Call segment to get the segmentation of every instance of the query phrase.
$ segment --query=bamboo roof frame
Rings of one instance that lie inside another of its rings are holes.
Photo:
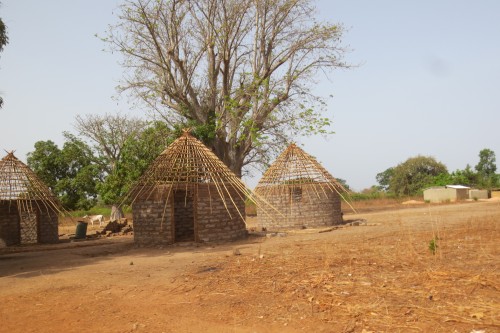
[[[258,196],[265,198],[272,195],[281,195],[287,192],[291,186],[295,187],[310,186],[313,190],[305,192],[310,196],[313,196],[319,199],[327,198],[328,192],[333,192],[338,194],[350,207],[355,213],[355,210],[347,199],[349,192],[312,156],[308,154],[294,143],[291,143],[278,157],[266,171],[257,185],[255,191]]]
[[[178,189],[185,185],[186,189],[203,185],[214,185],[216,192],[212,195],[217,195],[221,200],[231,218],[230,205],[235,208],[240,218],[245,222],[245,212],[240,210],[233,197],[235,192],[242,201],[249,199],[258,205],[266,200],[258,200],[256,194],[252,191],[208,148],[200,141],[192,136],[189,129],[184,129],[182,135],[166,148],[153,162],[127,193],[123,201],[130,200],[132,205],[140,197],[149,197],[166,185],[170,185],[166,194],[165,207],[162,219],[162,226],[165,219],[165,211],[175,185]]]
[[[14,152],[10,151],[0,162],[0,201],[17,202],[17,207],[20,212],[33,211],[36,204],[36,208],[57,214],[65,213],[59,201],[47,185],[25,164],[15,157]]]

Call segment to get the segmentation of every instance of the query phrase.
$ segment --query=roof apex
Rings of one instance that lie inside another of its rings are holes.
[[[9,201],[14,200],[23,202],[42,201],[45,207],[57,213],[61,212],[60,204],[56,197],[45,183],[43,183],[37,175],[26,165],[14,156],[14,151],[10,151],[5,157],[0,160],[0,200],[5,200]],[[29,205],[20,205],[24,207]]]

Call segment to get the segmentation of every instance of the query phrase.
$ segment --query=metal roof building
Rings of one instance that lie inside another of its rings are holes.
[[[427,202],[435,203],[448,202],[453,202],[459,200],[465,200],[469,198],[469,192],[470,188],[466,186],[460,185],[445,185],[447,186],[433,187],[429,188],[423,191],[424,199]]]

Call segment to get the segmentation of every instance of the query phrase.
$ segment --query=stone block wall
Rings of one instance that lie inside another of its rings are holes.
[[[457,193],[456,189],[443,187],[441,188],[430,188],[423,191],[423,194],[424,200],[433,203],[449,202],[453,202],[457,201]]]
[[[263,196],[265,200],[283,214],[281,215],[271,209],[267,209],[267,213],[265,213],[259,208],[257,212],[258,222],[258,228],[265,228],[270,230],[323,227],[330,226],[342,223],[341,200],[340,195],[326,186],[327,185],[314,184],[304,184],[300,185],[291,185],[284,187],[272,194],[268,194]]]
[[[20,218],[20,244],[36,244],[38,241],[38,230],[39,232],[38,223],[38,218],[36,210],[30,209],[26,209],[19,212]]]
[[[247,235],[246,225],[226,192],[225,194],[226,206],[220,197],[216,187],[209,184],[201,184],[187,188],[188,196],[186,196],[186,186],[178,186],[171,191],[168,199],[169,203],[165,206],[166,195],[168,188],[160,189],[166,193],[149,195],[147,200],[140,198],[134,202],[132,206],[134,223],[134,240],[136,244],[145,245],[170,244],[175,242],[193,240],[199,242],[230,241],[242,238]],[[227,185],[233,199],[244,218],[245,210],[244,200],[238,195],[237,191],[232,189]],[[160,227],[165,209],[165,215],[162,228]],[[193,224],[187,223],[194,220]]]
[[[469,190],[469,198],[472,199],[488,199],[489,197],[489,191],[487,190],[486,190],[473,189]]]
[[[170,204],[165,206],[165,202],[153,200],[147,200],[143,201],[136,201],[132,204],[134,233],[134,243],[141,245],[154,245],[169,244],[173,243],[171,219],[172,221],[172,212]]]
[[[207,242],[222,241],[229,241],[244,238],[247,234],[246,225],[240,214],[245,218],[245,204],[237,190],[233,189],[230,185],[226,185],[229,194],[223,189],[222,191],[224,195],[226,206],[218,193],[214,185],[198,186],[198,191],[196,207],[197,211],[197,234],[199,241]],[[234,203],[231,201],[230,194]]]
[[[59,241],[58,232],[58,215],[43,204],[44,203],[33,201],[25,205],[34,210],[28,215],[33,214],[33,229],[35,234],[30,243],[56,243]],[[0,201],[0,238],[4,241],[7,246],[20,244],[21,242],[20,217],[16,201]]]
[[[0,237],[7,246],[11,245],[15,245],[20,243],[20,229],[19,216],[16,202],[10,201],[5,201],[1,200],[0,203]]]
[[[59,241],[58,232],[58,215],[54,212],[48,209],[42,205],[39,209],[38,214],[38,227],[39,225],[38,234],[38,243],[56,243]]]

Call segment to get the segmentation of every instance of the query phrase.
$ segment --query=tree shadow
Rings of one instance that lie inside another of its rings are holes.
[[[23,278],[51,275],[85,266],[107,261],[115,260],[128,256],[135,258],[148,257],[170,257],[185,254],[231,253],[235,249],[243,249],[259,241],[254,235],[238,241],[218,243],[203,243],[187,242],[168,245],[145,247],[135,245],[132,237],[118,237],[111,239],[95,239],[72,242],[64,240],[56,244],[37,244],[25,246],[14,246],[0,249],[0,278],[12,277]]]

